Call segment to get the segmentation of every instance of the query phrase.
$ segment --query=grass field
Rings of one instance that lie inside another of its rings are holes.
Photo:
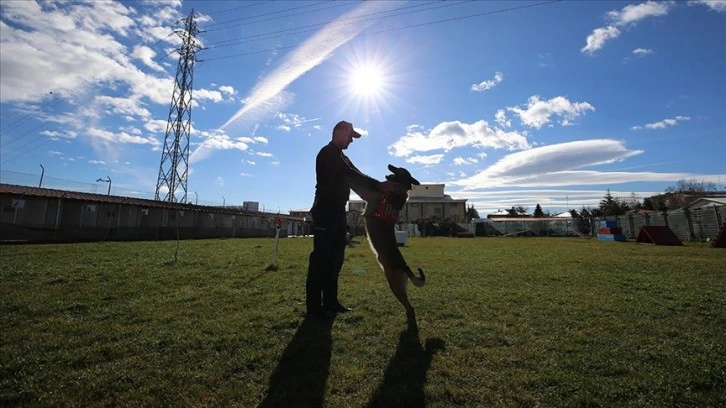
[[[499,406],[602,407],[726,406],[726,250],[699,245],[665,247],[569,238],[413,238],[402,251],[412,267],[422,266],[428,274],[425,287],[408,289],[419,320],[419,333],[406,331],[404,311],[392,295],[365,241],[348,250],[341,278],[341,300],[355,310],[325,322],[304,321],[304,284],[311,238],[281,239],[277,271],[267,271],[274,245],[273,239],[242,239],[181,241],[175,262],[176,242],[97,243],[57,245],[0,246],[0,406],[46,406],[435,407],[495,407]]]

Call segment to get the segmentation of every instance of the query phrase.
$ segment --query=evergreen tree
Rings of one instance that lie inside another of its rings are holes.
[[[624,215],[628,208],[627,204],[621,202],[613,197],[609,189],[601,202],[600,200],[599,208],[604,216],[611,216]]]
[[[539,203],[535,205],[537,206],[536,207],[534,211],[533,216],[536,218],[540,218],[545,216],[545,215]]]
[[[480,218],[478,211],[475,209],[474,204],[467,209],[466,216],[467,220],[469,221],[473,219],[477,219]]]

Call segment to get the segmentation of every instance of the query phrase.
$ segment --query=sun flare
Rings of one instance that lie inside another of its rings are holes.
[[[356,67],[351,71],[349,80],[351,89],[357,96],[368,98],[374,98],[380,96],[385,89],[385,74],[380,67],[372,64],[367,64]]]

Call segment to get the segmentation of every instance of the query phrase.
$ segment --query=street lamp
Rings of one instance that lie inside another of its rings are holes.
[[[111,188],[112,182],[111,178],[108,176],[107,175],[107,179],[104,179],[100,178],[95,181],[98,182],[105,182],[109,183],[109,185],[107,195],[110,195]]]
[[[199,204],[198,203],[198,195],[196,191],[194,192],[195,196],[195,205]]]

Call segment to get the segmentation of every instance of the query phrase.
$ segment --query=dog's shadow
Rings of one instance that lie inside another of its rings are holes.
[[[333,319],[305,319],[302,323],[284,351],[276,368],[272,374],[264,398],[258,407],[322,407],[324,403],[325,386],[329,375],[332,348],[331,331]]]
[[[384,375],[383,381],[374,393],[366,406],[370,408],[389,407],[425,407],[424,385],[434,355],[441,350],[445,350],[445,342],[438,338],[427,338],[424,347],[420,342],[418,331],[415,327],[410,327],[401,333],[395,355],[391,359]]]

